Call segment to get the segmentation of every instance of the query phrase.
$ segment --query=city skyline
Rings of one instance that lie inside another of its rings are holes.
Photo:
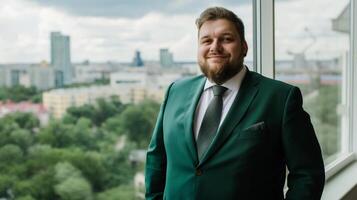
[[[129,11],[123,14],[115,14],[115,9],[108,10],[108,16],[103,16],[103,11],[109,7],[118,8],[123,5],[115,1],[108,1],[101,3],[91,1],[81,10],[76,9],[81,5],[74,4],[69,1],[53,2],[38,0],[16,0],[6,3],[0,10],[0,25],[8,28],[1,31],[0,42],[3,49],[0,53],[0,63],[12,63],[33,62],[37,63],[43,60],[50,61],[50,49],[49,32],[58,31],[71,37],[71,54],[73,62],[81,62],[87,60],[98,62],[114,61],[123,62],[131,62],[135,50],[140,50],[143,60],[157,60],[159,56],[159,49],[168,48],[175,56],[175,60],[182,61],[196,61],[197,32],[194,22],[198,15],[204,8],[214,5],[224,6],[234,11],[242,18],[246,25],[246,35],[249,47],[247,60],[252,60],[252,4],[245,0],[241,1],[206,1],[200,4],[182,0],[175,3],[164,3],[156,5],[150,10],[146,4],[139,4],[135,1],[128,5],[128,9],[134,11],[143,11],[139,14],[131,16]],[[310,35],[301,30],[308,28],[311,33],[319,36],[319,40],[309,51],[309,55],[316,56],[317,50],[322,48],[332,52],[337,52],[344,47],[340,45],[345,43],[346,38],[337,33],[331,32],[331,20],[337,17],[347,5],[347,1],[335,2],[336,6],[330,8],[328,2],[323,4],[327,6],[321,9],[326,11],[323,16],[309,13],[305,15],[302,10],[301,15],[288,15],[289,17],[283,19],[278,16],[287,9],[278,9],[283,12],[277,13],[277,25],[284,24],[276,33],[276,37],[285,38],[281,44],[277,54],[283,58],[292,58],[286,51],[299,52],[311,40]],[[303,5],[309,4],[311,11],[322,4],[305,0],[284,0],[275,2],[277,8],[307,9]],[[98,5],[98,12],[93,12],[92,5]],[[330,41],[332,36],[335,40],[326,46],[326,41]],[[293,22],[294,26],[286,26]]]

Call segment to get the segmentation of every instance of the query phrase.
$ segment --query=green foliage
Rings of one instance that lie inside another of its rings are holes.
[[[128,158],[128,156],[130,152],[133,148],[129,146],[126,146],[125,148],[118,152],[119,151],[112,151],[107,153],[104,162],[106,169],[107,169],[113,173],[110,173],[106,180],[107,187],[113,187],[118,185],[127,184],[131,182],[133,177],[135,173],[135,169],[130,165]]]
[[[15,196],[21,196],[35,193],[36,192],[35,189],[32,184],[33,184],[31,180],[29,179],[30,180],[25,180],[17,181],[14,185],[14,192]]]
[[[130,139],[138,144],[139,148],[147,148],[149,143],[152,131],[155,125],[156,118],[159,108],[158,104],[151,102],[144,102],[136,106],[132,105],[127,107],[120,116],[121,125],[123,129]]]
[[[134,187],[130,185],[123,185],[118,187],[109,189],[103,192],[98,194],[96,199],[99,200],[136,200]]]
[[[63,182],[70,177],[82,178],[82,176],[81,171],[74,167],[71,163],[67,162],[60,162],[55,165],[55,180],[58,182]]]
[[[3,117],[5,118],[0,118],[0,146],[7,145],[5,144],[9,144],[10,140],[10,135],[12,132],[20,129],[17,123],[13,121],[10,119]]]
[[[124,105],[120,102],[116,96],[113,96],[110,101],[101,98],[96,100],[96,104],[94,105],[85,104],[85,105],[77,107],[71,107],[67,109],[67,114],[63,120],[67,123],[71,123],[69,122],[75,123],[79,118],[83,117],[91,120],[92,124],[99,126],[105,121],[110,118],[122,112],[124,108]]]
[[[106,187],[106,177],[110,176],[110,174],[114,172],[112,171],[108,171],[108,168],[106,168],[104,159],[102,154],[95,152],[86,152],[81,154],[81,155],[74,159],[74,158],[70,159],[71,163],[75,166],[82,172],[84,178],[85,177],[92,184],[94,192],[95,191],[99,191]],[[116,167],[120,167],[121,163],[117,163],[120,165]]]
[[[26,152],[28,148],[33,142],[33,137],[29,131],[25,129],[19,129],[12,131],[10,135],[9,136],[9,143],[15,144],[19,146],[25,152]]]
[[[8,144],[0,148],[0,161],[1,165],[5,164],[10,165],[8,164],[13,164],[21,162],[23,159],[23,152],[19,146],[11,144]]]
[[[12,188],[13,186],[17,181],[17,177],[12,175],[2,174],[0,174],[0,197],[7,197],[8,195],[8,190]]]
[[[57,195],[56,195],[53,187],[55,184],[54,174],[54,170],[52,166],[48,166],[48,167],[40,171],[35,172],[33,176],[32,175],[30,179],[32,183],[31,188],[32,186],[33,193],[31,194],[34,198],[39,199],[57,199]]]
[[[0,101],[9,100],[16,102],[24,101],[41,102],[41,93],[37,91],[38,90],[34,87],[31,87],[27,88],[21,85],[16,85],[18,86],[10,87],[0,87]]]
[[[318,138],[320,142],[323,154],[325,158],[330,156],[338,152],[340,147],[340,116],[337,115],[337,107],[340,102],[340,96],[339,86],[326,86],[319,88],[319,92],[317,97],[306,102],[305,103],[305,107],[307,111],[311,115],[311,119],[315,129]]]
[[[38,142],[42,144],[48,144],[54,147],[63,148],[63,147],[67,147],[72,145],[74,141],[74,136],[72,133],[74,126],[70,124],[71,125],[64,124],[58,121],[51,121],[48,126],[40,130],[37,136]]]
[[[68,115],[74,118],[75,120],[72,121],[76,122],[76,120],[82,117],[84,117],[93,120],[95,115],[95,109],[93,105],[85,104],[85,105],[77,107],[71,107],[67,109],[67,115]]]
[[[29,113],[16,113],[0,118],[0,197],[19,199],[27,200],[36,199],[54,199],[58,200],[93,199],[134,199],[136,191],[132,185],[134,174],[139,170],[143,170],[132,165],[128,159],[131,151],[140,148],[146,148],[154,125],[159,108],[158,103],[146,101],[138,105],[123,105],[117,97],[112,97],[110,101],[99,99],[95,105],[84,105],[80,107],[73,107],[68,110],[68,114],[61,120],[52,120],[47,126],[39,127],[38,119]]]
[[[13,113],[6,115],[4,120],[8,120],[16,123],[20,126],[19,127],[24,129],[31,130],[34,128],[39,126],[40,125],[40,121],[39,120],[34,114],[27,112],[16,112],[14,113]]]
[[[62,182],[56,185],[55,186],[55,192],[60,196],[62,200],[92,200],[93,196],[90,184],[85,179],[78,177],[70,177],[68,178]]]
[[[19,200],[35,200],[32,196],[28,195],[24,196],[22,196],[15,199]]]

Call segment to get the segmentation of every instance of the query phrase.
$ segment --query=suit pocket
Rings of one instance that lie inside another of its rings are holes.
[[[261,138],[265,136],[266,126],[264,121],[263,121],[251,125],[246,128],[243,129],[241,133],[239,138]]]

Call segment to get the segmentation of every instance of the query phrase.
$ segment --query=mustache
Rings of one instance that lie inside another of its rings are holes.
[[[226,57],[230,56],[226,54],[214,53],[209,53],[209,55],[208,53],[206,57]]]

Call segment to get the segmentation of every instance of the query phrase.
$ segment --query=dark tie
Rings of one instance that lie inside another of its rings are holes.
[[[208,147],[211,143],[216,133],[219,126],[222,113],[223,101],[222,97],[227,88],[226,88],[222,86],[216,85],[212,87],[214,96],[206,110],[205,114],[202,121],[197,140],[196,142],[198,155],[200,162],[202,158]]]

